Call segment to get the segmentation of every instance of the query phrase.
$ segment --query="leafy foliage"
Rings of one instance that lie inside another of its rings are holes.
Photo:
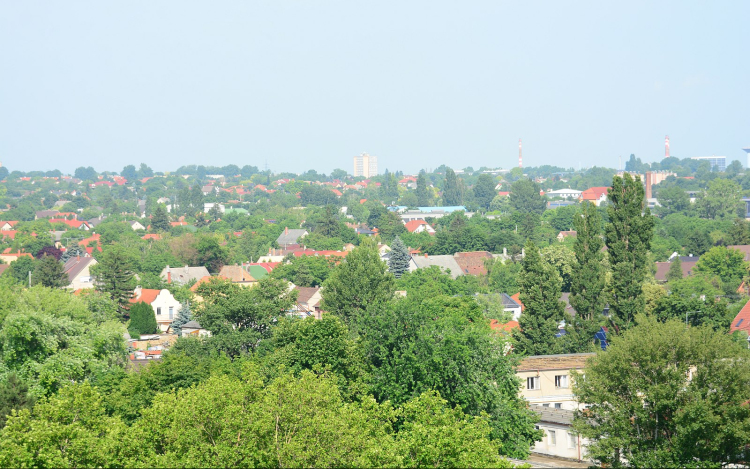
[[[128,329],[135,332],[137,335],[146,334],[153,334],[159,331],[158,325],[156,321],[154,310],[149,304],[142,302],[138,302],[131,305],[129,313],[130,319]]]

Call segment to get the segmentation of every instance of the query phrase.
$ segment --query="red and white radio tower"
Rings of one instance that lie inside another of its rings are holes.
[[[667,135],[665,139],[665,158],[669,158],[670,156],[670,151],[669,136]]]
[[[519,139],[519,168],[522,168],[522,142],[520,138]]]

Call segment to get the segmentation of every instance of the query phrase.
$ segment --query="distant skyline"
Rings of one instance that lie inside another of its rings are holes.
[[[120,172],[124,165],[146,163],[156,171],[172,171],[185,164],[267,166],[275,172],[352,170],[352,158],[364,152],[378,156],[378,169],[413,173],[422,168],[481,166],[511,168],[518,165],[518,139],[523,138],[524,166],[617,167],[633,153],[647,163],[664,158],[664,136],[670,135],[671,155],[680,158],[716,155],[745,163],[750,142],[750,62],[748,58],[750,1],[515,2],[480,0],[466,4],[440,1],[386,2],[204,2],[163,0],[108,3],[89,1],[43,2],[0,2],[0,162],[10,170],[60,170],[70,174],[79,165]]]

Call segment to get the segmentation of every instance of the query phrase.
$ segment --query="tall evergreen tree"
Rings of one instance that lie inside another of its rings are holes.
[[[53,256],[45,255],[41,259],[36,265],[33,273],[32,274],[32,284],[35,285],[40,284],[46,287],[53,288],[61,288],[70,284],[68,276],[64,271],[63,264]]]
[[[638,176],[634,179],[626,172],[623,177],[615,176],[611,187],[608,192],[608,199],[610,204],[607,208],[609,222],[606,227],[606,242],[612,272],[613,290],[610,306],[611,319],[618,333],[620,328],[627,328],[632,324],[635,314],[643,311],[645,304],[642,286],[646,271],[647,254],[650,246],[654,223],[653,218],[645,202],[643,186]]]
[[[151,230],[156,232],[157,231],[169,231],[170,227],[170,223],[166,209],[162,204],[158,204],[155,209],[151,221]]]
[[[399,278],[408,271],[411,258],[407,248],[399,237],[397,235],[391,245],[391,249],[389,261],[389,271],[393,274],[395,278]]]
[[[148,304],[144,302],[138,302],[130,306],[130,322],[127,330],[137,333],[138,335],[145,334],[151,334],[156,333],[159,331],[153,308]]]
[[[28,392],[28,385],[24,382],[14,373],[9,373],[0,384],[0,430],[5,426],[7,417],[13,410],[17,410],[34,407],[34,398]]]
[[[421,170],[417,178],[417,182],[416,193],[418,206],[429,206],[431,202],[431,197],[429,191],[427,179],[425,175],[424,170]]]
[[[64,263],[69,259],[73,257],[81,256],[85,256],[86,253],[83,248],[79,245],[77,241],[71,244],[62,255],[60,260]]]
[[[190,307],[189,303],[187,301],[183,301],[179,311],[177,317],[171,324],[172,331],[178,336],[182,336],[182,326],[193,320],[193,316]]]
[[[527,355],[556,354],[561,349],[562,343],[554,336],[558,331],[558,326],[564,317],[564,303],[560,301],[561,291],[561,280],[556,270],[543,263],[539,249],[532,241],[528,241],[525,246],[525,255],[521,272],[519,276],[520,298],[525,307],[519,319],[520,330],[514,328],[513,333],[516,343],[516,349],[520,352]]]
[[[462,201],[461,193],[457,177],[452,169],[447,168],[444,184],[443,193],[443,201],[445,206],[452,206],[461,205]]]
[[[123,248],[117,245],[113,245],[107,249],[97,265],[91,267],[91,272],[99,291],[107,294],[117,305],[119,313],[124,317],[128,317],[128,306],[134,286],[134,273],[132,269],[133,261],[127,254]]]
[[[582,214],[574,218],[574,224],[577,234],[574,246],[575,259],[571,284],[570,304],[577,313],[573,320],[572,339],[576,342],[573,346],[575,352],[584,352],[587,344],[592,342],[593,336],[599,328],[605,303],[604,291],[605,285],[605,275],[602,249],[604,242],[601,236],[601,217],[595,205],[589,202],[584,202]]]
[[[683,279],[683,273],[681,265],[681,260],[679,256],[676,256],[670,263],[669,269],[666,275],[666,280],[670,282],[676,280]]]

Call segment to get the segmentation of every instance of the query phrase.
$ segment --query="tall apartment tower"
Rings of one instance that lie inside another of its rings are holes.
[[[353,157],[354,167],[354,171],[353,173],[355,177],[361,176],[368,178],[378,174],[377,163],[377,156],[372,156],[366,153]]]

